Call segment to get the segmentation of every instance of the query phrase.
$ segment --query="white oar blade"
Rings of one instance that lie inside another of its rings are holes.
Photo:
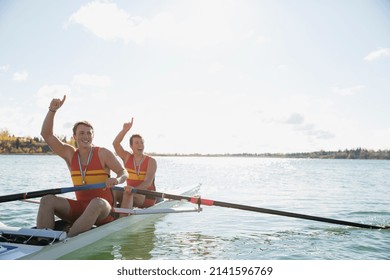
[[[144,209],[136,209],[118,208],[114,208],[114,212],[119,213],[130,214],[135,215],[154,214],[158,214],[177,213],[198,212],[199,212],[203,209],[200,208],[181,208],[173,209],[175,208],[159,209],[148,208]]]

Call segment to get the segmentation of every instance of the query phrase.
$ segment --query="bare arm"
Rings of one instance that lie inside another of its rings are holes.
[[[152,185],[157,169],[157,164],[155,159],[154,158],[150,158],[148,164],[146,173],[144,181],[139,185],[138,184],[137,189],[142,189],[146,190],[148,187]]]
[[[127,133],[131,128],[133,123],[133,117],[131,121],[131,122],[126,123],[123,125],[123,129],[119,132],[115,139],[114,138],[113,144],[115,151],[120,158],[125,162],[130,155],[129,152],[126,151],[121,144],[124,138]]]
[[[103,148],[99,148],[99,157],[100,157],[102,161],[102,165],[106,168],[113,171],[117,175],[116,178],[108,178],[106,181],[106,186],[111,188],[115,185],[120,184],[125,182],[128,177],[128,173],[126,169],[122,166],[113,153],[107,149]]]
[[[62,105],[66,99],[65,94],[62,100],[58,99],[53,99],[50,104],[48,112],[43,122],[41,130],[41,135],[45,141],[56,154],[65,159],[69,166],[69,164],[74,151],[74,147],[63,142],[58,139],[53,133],[54,119],[56,112]]]

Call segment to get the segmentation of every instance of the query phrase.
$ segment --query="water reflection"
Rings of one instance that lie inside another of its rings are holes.
[[[111,254],[114,259],[123,259],[140,260],[144,260],[151,259],[151,252],[154,248],[155,230],[154,224],[142,230],[134,233],[126,233],[114,236],[116,238],[111,240],[112,244],[113,244]]]
[[[155,236],[155,227],[153,222],[145,224],[141,227],[137,227],[134,233],[130,228],[113,234],[97,242],[65,256],[61,259],[97,260],[141,260],[146,260],[152,258],[150,253],[153,249]]]
[[[207,235],[194,232],[195,233],[181,232],[183,233],[169,234],[161,234],[157,239],[152,253],[152,259],[189,259],[196,260],[219,259],[255,259],[260,255],[261,255],[264,248],[259,235],[245,236],[233,236],[235,237]]]

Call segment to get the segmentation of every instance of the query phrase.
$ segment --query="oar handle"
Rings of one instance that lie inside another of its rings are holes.
[[[26,199],[33,198],[41,197],[45,195],[54,194],[52,195],[58,194],[62,194],[72,192],[88,190],[101,188],[105,187],[105,183],[99,183],[97,184],[93,184],[73,187],[57,188],[41,190],[29,192],[13,194],[8,195],[0,196],[0,203]]]
[[[0,202],[7,202],[25,199],[32,198],[40,197],[45,195],[49,193],[46,191],[49,191],[50,194],[59,194],[61,193],[60,190],[56,189],[51,189],[51,190],[34,191],[32,192],[22,193],[6,195],[0,197]]]

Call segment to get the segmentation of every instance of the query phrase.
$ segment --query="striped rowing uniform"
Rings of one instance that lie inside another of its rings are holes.
[[[125,164],[125,167],[129,175],[128,179],[127,180],[127,185],[137,188],[145,179],[149,160],[152,158],[148,155],[144,155],[144,157],[142,161],[140,166],[135,166],[135,164],[134,155],[131,155],[128,159]],[[154,197],[145,196],[145,199],[143,205],[139,207],[142,208],[146,208],[152,206],[156,203],[156,198]],[[153,191],[157,190],[156,189],[154,181],[154,177],[151,186],[148,187],[147,190]]]
[[[102,167],[99,155],[99,147],[93,147],[92,155],[88,165],[82,165],[80,170],[78,155],[78,150],[76,150],[72,158],[71,165],[71,176],[74,187],[83,185],[83,177],[81,172],[85,170],[84,184],[92,184],[105,183],[109,175],[106,170]],[[75,192],[77,201],[68,199],[71,209],[70,216],[73,223],[84,211],[92,199],[97,198],[105,199],[113,207],[114,199],[112,189],[106,188],[100,188],[89,190],[79,191]],[[108,216],[103,220],[97,221],[96,225],[104,224],[113,220],[113,216]]]

